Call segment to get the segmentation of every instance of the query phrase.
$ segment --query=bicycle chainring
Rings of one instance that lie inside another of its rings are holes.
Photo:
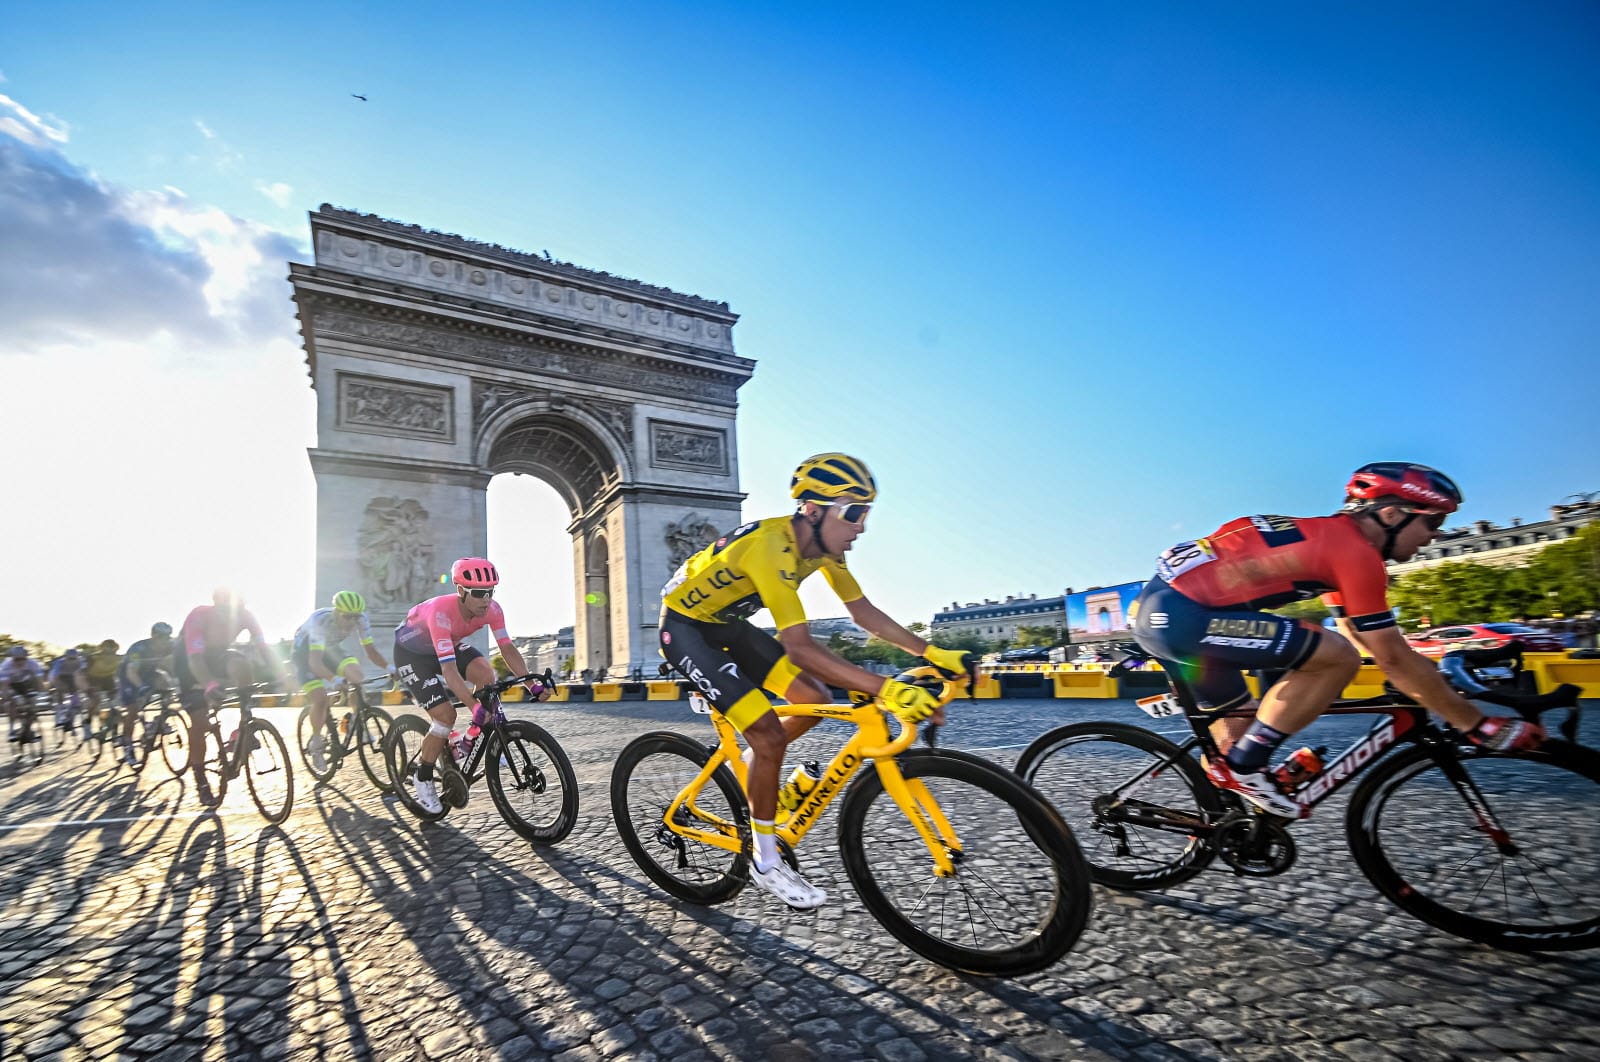
[[[445,756],[441,756],[439,766],[440,790],[440,798],[443,803],[451,808],[460,809],[466,806],[468,798],[468,788],[466,780],[454,764],[445,765]]]
[[[1283,824],[1263,816],[1239,812],[1224,816],[1209,841],[1224,863],[1242,876],[1269,877],[1283,873],[1293,866],[1297,857],[1297,846]]]

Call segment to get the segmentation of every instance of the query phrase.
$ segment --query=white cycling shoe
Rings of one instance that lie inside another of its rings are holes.
[[[824,904],[828,898],[825,890],[813,886],[781,860],[768,870],[762,872],[751,863],[751,879],[759,886],[792,908],[798,910],[811,910]]]
[[[437,781],[432,779],[428,780],[415,780],[414,796],[418,804],[429,814],[440,814],[443,810],[443,806],[438,793]]]
[[[1309,809],[1285,792],[1270,771],[1252,772],[1237,772],[1224,760],[1215,763],[1207,762],[1205,768],[1209,777],[1218,788],[1235,793],[1261,810],[1273,815],[1291,819],[1299,819],[1309,815]]]
[[[326,739],[324,735],[318,733],[307,742],[306,751],[312,770],[319,774],[326,772],[327,768],[326,751]]]

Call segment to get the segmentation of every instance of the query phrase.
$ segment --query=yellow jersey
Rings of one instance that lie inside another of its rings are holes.
[[[117,653],[105,653],[98,651],[87,654],[86,671],[90,677],[102,680],[116,676],[122,658]]]
[[[675,613],[702,622],[718,623],[744,619],[764,607],[770,610],[778,631],[806,622],[797,592],[801,581],[819,570],[842,602],[848,603],[865,597],[842,558],[825,555],[809,559],[801,557],[790,516],[781,516],[748,523],[728,533],[688,559],[662,589],[664,607]]]

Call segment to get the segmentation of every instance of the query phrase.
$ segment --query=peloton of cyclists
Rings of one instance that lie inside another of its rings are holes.
[[[228,686],[248,686],[253,680],[252,660],[231,646],[241,632],[250,633],[250,650],[263,670],[287,687],[288,678],[285,670],[266,642],[259,625],[238,594],[228,588],[214,590],[213,604],[198,606],[189,613],[180,630],[180,642],[173,656],[180,692],[185,695],[190,717],[189,761],[196,780],[197,795],[203,804],[214,803],[203,772],[204,754],[204,730],[212,707],[221,701]],[[191,697],[196,693],[203,693],[203,698]]]
[[[482,709],[473,692],[496,681],[495,668],[484,654],[465,640],[487,626],[514,675],[526,674],[526,663],[508,635],[502,607],[492,599],[501,578],[493,564],[482,557],[465,557],[453,562],[450,576],[455,592],[434,597],[413,607],[395,631],[394,656],[400,679],[415,703],[432,718],[420,752],[414,788],[415,801],[432,815],[443,810],[434,771],[457,716],[451,694],[470,708],[474,722],[482,724]],[[529,695],[541,701],[553,692],[531,681],[527,687]]]
[[[791,514],[750,522],[730,531],[688,559],[665,586],[659,636],[662,655],[747,739],[748,800],[754,829],[753,880],[793,908],[809,910],[826,902],[826,894],[781,861],[774,834],[780,773],[787,744],[820,721],[814,717],[778,718],[763,689],[794,703],[825,703],[831,699],[828,684],[879,696],[907,723],[920,722],[939,707],[935,693],[869,672],[828,651],[811,636],[797,591],[802,580],[820,570],[856,624],[894,645],[957,675],[965,673],[961,652],[928,644],[870,603],[847,568],[844,557],[862,532],[877,491],[874,478],[862,460],[836,452],[807,457],[791,476],[791,495],[798,505]],[[748,622],[748,617],[764,607],[769,609],[778,633],[775,639]]]
[[[173,688],[173,628],[167,623],[158,621],[151,626],[149,637],[134,642],[123,656],[116,677],[118,697],[124,709],[122,734],[119,740],[125,762],[132,767],[137,763],[132,741],[139,710],[156,691]]]
[[[1396,687],[1449,722],[1474,742],[1495,749],[1534,747],[1544,738],[1541,727],[1517,718],[1487,717],[1448,685],[1433,662],[1414,651],[1403,638],[1388,602],[1386,560],[1405,561],[1430,542],[1462,501],[1461,491],[1448,477],[1422,464],[1382,462],[1364,466],[1347,482],[1343,509],[1329,517],[1246,516],[1227,522],[1208,536],[1167,549],[1137,602],[1133,630],[1136,642],[1188,685],[1204,710],[1221,712],[1255,705],[1255,719],[1240,729],[1232,718],[1212,725],[1224,760],[1205,764],[1211,780],[1272,814],[1298,819],[1305,812],[1267,767],[1278,746],[1325,711],[1357,674],[1363,652],[1371,656]],[[1339,633],[1262,611],[1319,594],[1333,613]],[[1286,673],[1254,703],[1241,671],[1248,669],[1283,669]]]
[[[345,589],[335,593],[330,607],[315,610],[297,630],[293,639],[292,659],[311,713],[313,736],[306,745],[312,768],[319,773],[326,770],[326,737],[323,732],[328,718],[328,696],[326,684],[339,678],[350,684],[358,699],[364,697],[360,685],[365,677],[355,655],[343,655],[343,643],[354,633],[374,666],[396,673],[375,645],[363,595]]]

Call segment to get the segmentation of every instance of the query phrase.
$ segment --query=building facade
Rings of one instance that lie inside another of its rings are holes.
[[[1514,518],[1511,525],[1502,527],[1484,519],[1466,527],[1444,529],[1430,546],[1423,548],[1410,562],[1390,564],[1390,575],[1398,575],[1448,562],[1466,561],[1499,566],[1515,566],[1527,563],[1536,552],[1548,545],[1574,537],[1583,526],[1600,519],[1600,496],[1585,494],[1568,503],[1551,506],[1549,519],[1528,523]]]
[[[1064,605],[1065,596],[1042,598],[1031,594],[1024,596],[1008,596],[1002,601],[988,600],[963,604],[954,603],[933,615],[929,633],[936,635],[941,633],[972,634],[987,640],[1015,640],[1019,627],[1054,627],[1060,639],[1065,639],[1066,618]]]

